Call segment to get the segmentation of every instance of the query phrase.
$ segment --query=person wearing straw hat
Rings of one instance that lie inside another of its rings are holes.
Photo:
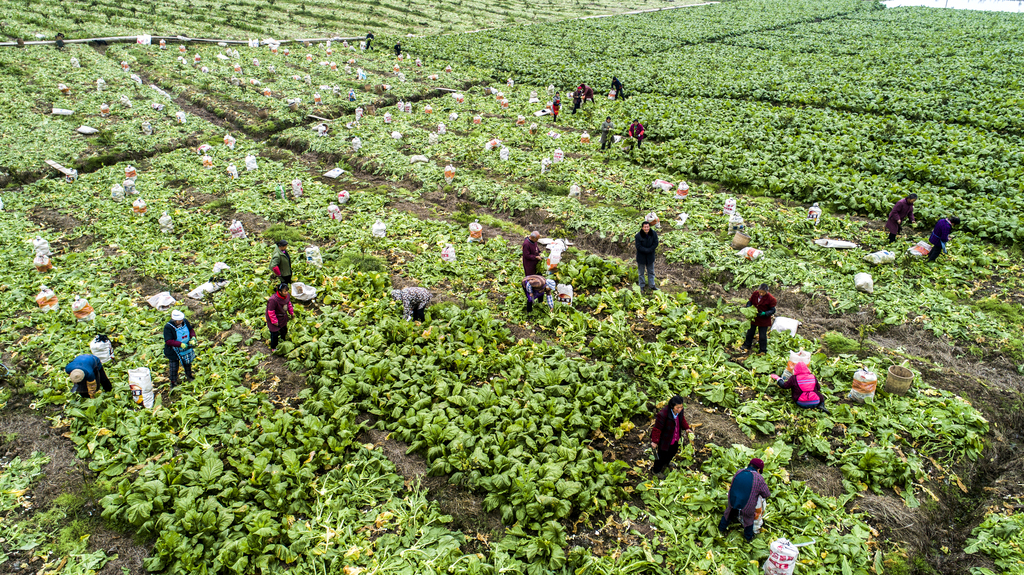
[[[277,283],[291,284],[292,278],[292,271],[290,254],[287,251],[288,241],[283,239],[276,242],[277,249],[270,263],[270,268],[274,275]]]
[[[527,298],[526,312],[532,312],[534,301],[540,299],[542,295],[546,298],[549,307],[552,311],[554,307],[553,293],[556,288],[556,282],[551,279],[547,279],[539,275],[528,275],[522,282],[524,292]]]
[[[729,490],[727,504],[718,528],[723,535],[733,521],[737,521],[744,527],[744,538],[750,543],[755,536],[754,527],[758,498],[765,500],[770,499],[770,492],[762,476],[765,463],[760,459],[756,458],[751,460],[747,467],[738,471],[733,477]]]
[[[403,308],[403,316],[406,321],[425,321],[425,310],[432,298],[432,293],[426,289],[421,287],[407,287],[405,288],[392,290],[391,294],[394,299],[402,304]]]
[[[171,314],[171,319],[164,325],[163,336],[165,341],[164,354],[168,361],[168,377],[170,384],[170,389],[174,389],[179,383],[179,370],[183,367],[187,381],[193,381],[192,365],[196,356],[194,348],[195,333],[190,323],[186,320],[183,312],[175,309]]]
[[[101,360],[93,354],[84,354],[76,356],[64,369],[73,385],[71,392],[80,394],[83,398],[93,398],[98,394],[100,386],[105,391],[112,392],[112,385],[104,370]]]

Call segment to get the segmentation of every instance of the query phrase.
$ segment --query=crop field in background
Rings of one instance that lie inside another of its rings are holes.
[[[35,47],[0,50],[0,88],[11,103],[0,111],[0,237],[9,250],[0,283],[0,362],[11,369],[0,392],[0,571],[76,574],[169,573],[756,574],[777,536],[803,543],[798,574],[988,574],[1020,572],[1020,392],[1024,370],[1020,74],[1013,62],[1024,45],[1020,16],[884,8],[858,0],[739,0],[709,6],[579,21],[565,18],[677,4],[453,4],[435,17],[436,5],[172,4],[9,3],[0,8],[6,36],[177,33],[235,38],[377,32],[373,52],[339,42],[256,47],[195,44]],[[771,497],[765,529],[752,544],[716,530],[732,474],[752,457],[764,458]],[[574,288],[574,303],[525,312],[519,245],[529,230],[573,242],[551,277]],[[318,290],[314,302],[297,304],[289,340],[271,355],[263,311],[273,283],[267,268],[275,239],[289,239],[297,280]],[[196,380],[168,390],[161,333],[169,314],[151,309],[145,299],[169,291],[198,333]],[[680,393],[696,435],[664,479],[650,477],[649,435],[656,409]],[[746,297],[763,281],[779,299],[779,315],[801,321],[797,335],[774,331],[764,356],[740,353]],[[72,395],[63,369],[99,332],[114,342],[113,391],[87,400]],[[768,378],[799,348],[812,352],[811,367],[824,385],[830,413],[801,411]],[[645,215],[659,216],[658,293],[639,292],[632,239]],[[903,254],[946,214],[964,218],[945,255],[931,265]],[[881,225],[893,201],[918,192],[918,223],[891,246]],[[435,293],[424,322],[405,322],[390,290],[415,285]],[[639,151],[620,142],[601,152],[598,125],[609,115],[619,136],[638,117],[651,135]],[[722,205],[734,198],[759,259],[749,261],[732,250]],[[145,410],[131,402],[127,371],[150,368],[157,404]],[[879,392],[865,404],[848,400],[853,372],[862,366],[880,374]],[[904,362],[916,375],[906,396],[884,392],[886,369]],[[227,263],[227,287],[198,301],[185,295],[210,278],[215,262]],[[598,100],[573,115],[568,91],[582,80],[594,85]],[[49,240],[53,269],[36,271],[32,239]],[[61,299],[58,311],[42,312],[34,300],[44,284]],[[69,310],[76,297],[88,298],[97,318],[78,322]],[[137,195],[114,197],[129,167],[138,170]],[[559,120],[541,114],[551,89],[563,93]],[[895,264],[872,266],[863,256],[886,248],[899,254]],[[856,249],[835,251],[812,242],[821,237],[854,241]],[[625,82],[628,101],[606,98],[613,73]],[[686,200],[651,184],[689,182]],[[45,160],[79,170],[78,180],[67,183]],[[855,289],[857,273],[873,274],[873,294]],[[806,218],[811,201],[825,209],[817,226]],[[483,242],[466,242],[473,221],[483,225]],[[323,266],[304,260],[310,246],[318,247]],[[376,221],[387,226],[384,238],[370,235]],[[499,30],[435,36],[493,26]],[[227,233],[238,221],[247,237]]]

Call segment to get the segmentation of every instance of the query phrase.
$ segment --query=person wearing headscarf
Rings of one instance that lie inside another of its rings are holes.
[[[762,283],[753,293],[745,307],[755,306],[757,314],[751,321],[751,325],[746,334],[742,349],[745,353],[751,349],[755,332],[758,334],[759,348],[760,353],[765,353],[767,349],[767,335],[768,329],[772,324],[772,317],[776,311],[777,299],[769,293],[767,284]]]
[[[758,496],[767,501],[770,497],[770,492],[762,476],[764,465],[763,460],[755,458],[751,460],[747,467],[738,471],[734,476],[729,489],[728,500],[723,516],[719,524],[719,530],[723,535],[733,521],[737,521],[744,527],[744,537],[749,543],[755,536],[754,529],[755,513]]]
[[[554,304],[553,293],[556,287],[555,281],[551,279],[547,279],[539,275],[529,275],[522,282],[524,292],[527,298],[526,312],[532,312],[533,306],[533,302],[544,296],[550,309],[553,310]]]
[[[914,204],[918,197],[916,193],[911,193],[894,204],[888,216],[885,226],[888,235],[888,243],[893,243],[902,229],[902,224],[905,220],[914,223]]]
[[[80,394],[83,398],[93,398],[98,394],[100,386],[106,392],[112,391],[112,385],[106,374],[100,359],[91,354],[83,354],[77,356],[65,367],[65,371],[68,375],[73,385],[71,392]]]
[[[432,298],[432,293],[426,289],[421,287],[407,287],[400,290],[396,289],[391,291],[392,297],[403,305],[403,316],[405,320],[425,321],[425,310]]]
[[[274,294],[268,299],[265,315],[271,337],[270,347],[271,353],[275,352],[279,341],[287,338],[287,324],[294,315],[294,308],[290,298],[289,285],[282,283],[277,286]]]
[[[933,246],[929,252],[928,261],[933,262],[938,258],[940,254],[946,252],[946,245],[949,240],[950,234],[954,226],[959,225],[961,221],[959,217],[955,217],[948,218],[943,218],[938,221],[934,227],[929,238],[929,242]]]
[[[164,325],[163,336],[165,342],[164,353],[169,362],[168,375],[171,390],[179,384],[179,369],[183,367],[187,381],[193,381],[192,365],[195,359],[194,343],[195,333],[191,325],[180,310],[174,310],[171,314],[171,319]]]
[[[787,378],[782,378],[772,373],[772,379],[783,389],[791,390],[792,399],[798,406],[806,408],[817,408],[823,406],[824,396],[821,391],[820,384],[804,362],[797,362],[794,367],[792,375]]]
[[[655,453],[655,460],[651,470],[652,474],[658,475],[670,464],[671,460],[678,452],[680,439],[684,432],[690,432],[690,427],[683,412],[683,397],[676,395],[671,398],[666,406],[657,415],[651,431],[651,446]]]
[[[540,254],[540,248],[537,242],[540,238],[540,233],[537,231],[532,231],[529,236],[525,237],[522,243],[522,262],[524,271],[524,275],[529,276],[533,275],[537,273],[537,263],[543,259]]]

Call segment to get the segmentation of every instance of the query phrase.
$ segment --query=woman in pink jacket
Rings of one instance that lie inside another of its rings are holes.
[[[290,299],[289,288],[287,284],[282,283],[277,286],[274,294],[268,299],[266,310],[266,319],[271,336],[271,344],[270,342],[271,353],[275,353],[278,341],[287,338],[287,325],[290,318],[294,317],[294,309]]]

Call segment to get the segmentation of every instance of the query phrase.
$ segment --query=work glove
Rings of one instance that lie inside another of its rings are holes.
[[[189,343],[187,342],[182,342],[180,345],[180,349],[185,350],[187,350],[189,347]]]

